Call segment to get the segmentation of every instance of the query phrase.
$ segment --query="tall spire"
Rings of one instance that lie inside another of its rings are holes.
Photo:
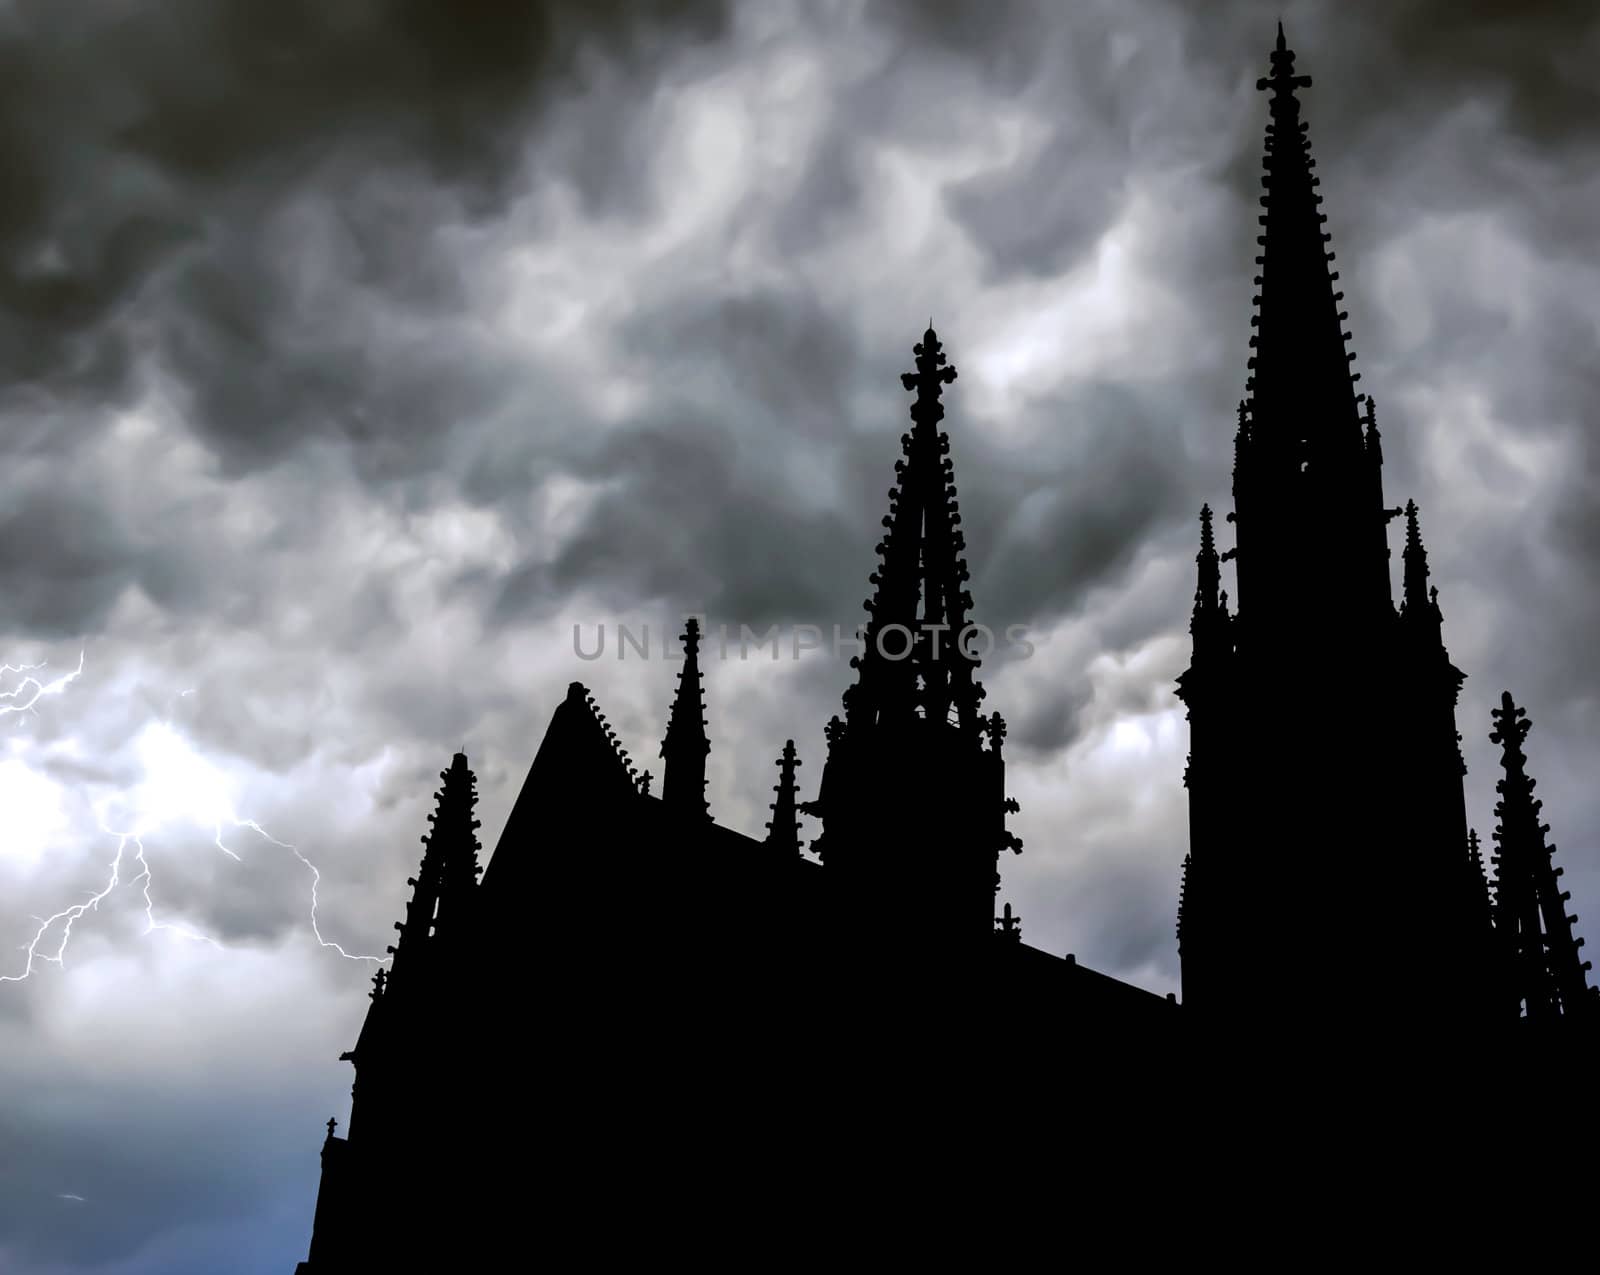
[[[1429,569],[1427,563],[1427,553],[1421,538],[1417,505],[1414,500],[1408,500],[1405,510],[1406,524],[1406,536],[1403,554],[1404,567],[1403,610],[1409,616],[1417,617],[1431,615],[1432,603],[1428,590]]]
[[[887,533],[876,549],[883,563],[868,577],[876,592],[863,605],[868,614],[863,653],[852,660],[859,682],[845,694],[849,723],[902,724],[914,715],[944,721],[952,711],[963,730],[976,733],[982,690],[972,677],[978,661],[956,650],[973,602],[965,586],[969,577],[948,436],[937,428],[944,415],[942,389],[957,378],[931,325],[915,348],[915,371],[902,374],[902,385],[917,396],[909,408],[914,428],[901,438],[904,459],[896,462],[897,485],[888,492],[890,511],[882,521]]]
[[[1257,305],[1261,313],[1252,319],[1250,394],[1254,441],[1262,441],[1283,470],[1297,471],[1309,464],[1341,463],[1361,447],[1353,381],[1343,322],[1349,315],[1337,307],[1344,294],[1334,291],[1331,250],[1312,159],[1296,89],[1311,86],[1311,77],[1294,73],[1294,54],[1287,44],[1280,26],[1269,75],[1258,80],[1257,89],[1269,92],[1270,121],[1266,130],[1261,225]]]
[[[1495,924],[1504,960],[1508,963],[1511,992],[1530,1021],[1594,1013],[1600,1005],[1596,990],[1587,987],[1586,974],[1592,963],[1579,960],[1578,951],[1585,941],[1571,934],[1577,918],[1564,911],[1571,893],[1559,890],[1557,882],[1563,870],[1551,863],[1555,847],[1544,844],[1549,825],[1538,822],[1542,802],[1531,795],[1537,782],[1527,775],[1523,743],[1532,724],[1507,691],[1492,715],[1496,726],[1489,739],[1502,746],[1504,777],[1495,785],[1502,798],[1495,808],[1498,826],[1493,835],[1500,849],[1494,857],[1496,882]]]
[[[710,819],[709,810],[705,796],[706,760],[710,747],[705,727],[703,694],[698,658],[700,627],[697,619],[689,618],[683,635],[684,665],[678,676],[678,687],[660,753],[663,760],[662,801],[691,818]]]
[[[433,830],[423,838],[431,853],[436,847],[442,855],[439,904],[435,925],[435,933],[452,932],[465,925],[482,867],[478,861],[479,842],[476,833],[481,823],[473,816],[477,797],[475,774],[469,768],[465,752],[456,752],[449,769],[439,773],[444,785],[435,794],[438,809],[428,817]]]
[[[777,763],[780,772],[778,784],[773,787],[777,797],[770,807],[774,815],[767,826],[769,831],[766,844],[779,850],[798,855],[800,850],[798,833],[795,768],[803,764],[797,756],[793,739],[786,741],[783,752]]]

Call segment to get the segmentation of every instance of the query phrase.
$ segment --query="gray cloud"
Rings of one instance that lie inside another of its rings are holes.
[[[659,661],[576,660],[571,625],[643,621],[674,633],[687,610],[731,626],[858,621],[908,403],[896,379],[931,312],[959,370],[948,415],[980,620],[1031,625],[1036,655],[986,663],[987,704],[1012,720],[1010,772],[1026,854],[1002,866],[1031,941],[1164,992],[1177,986],[1172,920],[1184,841],[1183,719],[1170,687],[1182,665],[1199,503],[1226,506],[1234,403],[1243,385],[1266,56],[1279,6],[1051,3],[827,6],[184,5],[79,12],[22,2],[0,13],[0,160],[11,179],[0,215],[0,575],[7,660],[85,658],[85,676],[0,737],[0,754],[54,784],[65,824],[0,859],[0,949],[99,884],[112,848],[86,806],[142,779],[141,733],[160,721],[228,780],[233,804],[319,864],[322,935],[368,953],[389,942],[439,767],[464,742],[478,771],[490,845],[567,681],[589,682],[637,759],[654,766],[674,668]],[[1305,97],[1365,380],[1380,404],[1391,502],[1418,498],[1453,655],[1470,674],[1461,709],[1474,823],[1493,821],[1488,705],[1510,686],[1537,723],[1528,745],[1584,930],[1600,919],[1600,802],[1590,783],[1600,702],[1587,646],[1595,629],[1594,260],[1594,19],[1583,6],[1410,3],[1361,17],[1291,3],[1282,16],[1316,86]],[[140,897],[121,891],[82,923],[65,968],[0,987],[0,1054],[16,1062],[2,1116],[24,1154],[5,1187],[0,1263],[23,1272],[164,1271],[290,1268],[308,1234],[321,1120],[342,1109],[367,973],[311,938],[307,871],[291,854],[238,829],[234,864],[182,809],[148,835],[156,915],[220,939],[222,950],[144,929]],[[708,661],[712,807],[733,826],[760,833],[783,740],[796,739],[811,796],[848,667],[816,655],[800,662]],[[161,801],[196,790],[180,769]]]

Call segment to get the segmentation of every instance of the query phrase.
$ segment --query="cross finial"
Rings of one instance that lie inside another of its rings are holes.
[[[335,1117],[331,1117],[326,1125],[327,1131],[327,1135],[330,1140],[334,1137],[334,1133],[338,1123]]]
[[[996,918],[995,923],[998,932],[1010,941],[1020,941],[1020,917],[1013,914],[1012,906],[1008,901],[1004,906],[1002,917]]]
[[[1489,737],[1491,742],[1504,745],[1506,759],[1520,762],[1522,758],[1521,744],[1531,728],[1524,709],[1517,706],[1509,692],[1503,692],[1500,707],[1490,711],[1496,727]]]
[[[1258,79],[1256,86],[1258,90],[1273,89],[1275,97],[1292,96],[1293,89],[1312,86],[1312,78],[1307,75],[1295,75],[1293,71],[1295,53],[1288,47],[1281,22],[1278,23],[1275,48],[1270,56],[1271,72],[1269,76]]]
[[[919,417],[919,409],[929,404],[937,405],[944,385],[954,381],[958,375],[954,366],[947,365],[947,360],[930,320],[930,324],[921,342],[914,346],[916,371],[901,374],[904,389],[917,392],[917,400],[911,410],[914,418]],[[942,415],[941,409],[933,414],[936,421]]]

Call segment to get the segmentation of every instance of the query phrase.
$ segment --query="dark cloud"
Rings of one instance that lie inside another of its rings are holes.
[[[1037,622],[1081,605],[1090,589],[1123,570],[1155,531],[1180,514],[1186,488],[1182,455],[1173,449],[1169,426],[1161,418],[1169,403],[1141,401],[1120,387],[1091,385],[1051,403],[1052,414],[1065,424],[1058,454],[1025,474],[1012,468],[982,475],[986,490],[971,540],[982,546],[986,605],[1013,622]],[[973,485],[963,474],[963,495]]]
[[[722,36],[726,18],[721,4],[455,5],[411,0],[401,4],[179,4],[85,15],[34,2],[15,5],[0,36],[0,157],[18,192],[0,215],[0,299],[10,329],[4,379],[101,405],[130,396],[137,353],[176,375],[195,402],[195,424],[237,466],[272,458],[303,433],[344,433],[365,444],[397,432],[413,447],[429,428],[445,429],[488,391],[467,352],[409,351],[404,382],[371,365],[373,306],[464,306],[459,264],[443,254],[439,233],[452,222],[484,220],[501,210],[558,104],[604,75],[607,112],[585,117],[585,142],[540,171],[572,182],[591,211],[639,205],[652,170],[625,161],[635,110],[677,50]],[[308,278],[303,253],[333,237]],[[152,319],[158,347],[144,348]]]
[[[1056,686],[1046,695],[1032,697],[1022,704],[1021,715],[1009,723],[1008,742],[1015,742],[1044,755],[1055,755],[1080,737],[1082,715],[1092,699],[1094,689],[1085,681],[1071,681]]]
[[[1079,264],[1122,209],[1127,193],[1120,180],[1101,178],[1091,183],[1063,183],[1062,176],[1076,169],[1104,174],[1126,166],[1123,154],[1086,154],[1085,139],[1063,132],[1028,164],[968,179],[949,188],[946,195],[956,220],[984,247],[1000,279],[1021,270],[1050,277]]]
[[[653,766],[675,670],[659,660],[577,661],[570,624],[644,620],[674,634],[689,610],[731,627],[858,622],[907,410],[898,377],[930,311],[959,369],[948,417],[979,619],[1031,626],[1035,656],[985,662],[986,704],[1011,720],[1024,855],[1002,866],[1032,942],[1164,991],[1176,985],[1172,917],[1185,838],[1181,670],[1199,503],[1226,508],[1235,402],[1243,386],[1266,62],[1279,5],[903,3],[797,12],[723,5],[371,4],[11,5],[0,19],[0,425],[0,588],[10,663],[45,649],[57,669],[87,640],[86,676],[5,740],[64,795],[76,843],[33,864],[0,856],[12,945],[47,912],[99,885],[111,845],[76,805],[137,780],[140,731],[161,720],[236,781],[239,809],[319,863],[321,931],[363,952],[388,943],[439,769],[464,742],[479,773],[486,842],[500,826],[567,681],[589,682],[637,760]],[[1538,724],[1530,745],[1583,928],[1600,909],[1600,800],[1589,782],[1600,702],[1592,661],[1600,494],[1593,441],[1595,43],[1592,7],[1407,1],[1361,13],[1290,3],[1282,16],[1315,86],[1304,96],[1365,380],[1380,402],[1391,502],[1418,498],[1453,655],[1470,674],[1460,710],[1474,823],[1493,823],[1488,704],[1510,686]],[[0,1051],[22,1063],[3,1112],[19,1149],[0,1261],[24,1272],[220,1270],[246,1250],[277,1271],[304,1254],[323,1110],[341,1111],[368,965],[345,961],[310,938],[308,872],[291,854],[240,830],[236,865],[187,824],[150,836],[157,912],[223,939],[222,952],[145,934],[138,895],[109,898],[65,970],[0,989]],[[707,660],[713,808],[759,836],[782,741],[795,738],[812,795],[848,668],[833,657],[737,659]],[[281,1086],[251,1070],[258,1054],[276,1060]]]

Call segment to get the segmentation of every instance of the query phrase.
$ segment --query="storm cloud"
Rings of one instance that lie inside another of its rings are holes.
[[[1509,687],[1536,723],[1527,747],[1585,934],[1600,923],[1600,684],[1589,652],[1600,621],[1600,450],[1594,444],[1599,22],[1584,5],[1399,2],[1355,13],[1307,4],[789,2],[784,4],[227,3],[0,4],[0,661],[83,675],[0,725],[0,788],[15,826],[0,854],[0,976],[21,973],[37,921],[100,890],[125,833],[122,883],[76,923],[64,961],[0,986],[0,1266],[34,1275],[291,1270],[308,1240],[323,1120],[343,1116],[370,961],[390,940],[440,767],[464,744],[478,773],[489,846],[570,680],[586,681],[636,758],[653,764],[676,671],[659,659],[577,658],[573,626],[677,631],[689,612],[733,629],[858,623],[908,403],[897,379],[931,315],[961,375],[945,396],[979,620],[1027,626],[1034,654],[986,663],[987,705],[1012,721],[1009,772],[1025,854],[1001,864],[1027,940],[1161,992],[1178,989],[1173,920],[1186,837],[1185,725],[1171,685],[1184,666],[1199,504],[1227,505],[1235,402],[1243,391],[1264,106],[1255,89],[1280,15],[1314,85],[1303,95],[1362,374],[1383,425],[1388,503],[1417,499],[1453,660],[1469,674],[1461,706],[1471,822],[1488,832],[1496,768],[1487,708]],[[795,738],[812,790],[848,668],[819,652],[707,662],[711,808],[724,823],[759,835],[782,742]],[[1311,670],[1284,713],[1319,710]]]

